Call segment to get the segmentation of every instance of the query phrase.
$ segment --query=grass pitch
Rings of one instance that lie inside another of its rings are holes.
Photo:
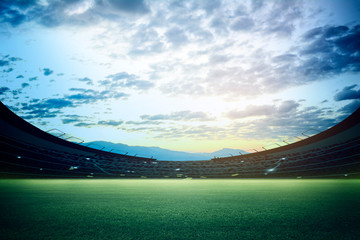
[[[360,239],[360,180],[148,180],[89,180],[0,180],[0,239],[142,239],[166,240],[177,239],[318,239]]]

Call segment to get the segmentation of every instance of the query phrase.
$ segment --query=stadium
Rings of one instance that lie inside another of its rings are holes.
[[[0,240],[47,239],[196,240],[201,239],[298,240],[360,240],[360,42],[360,6],[358,0],[277,1],[245,0],[168,0],[164,1],[134,0],[50,0],[15,1],[3,0],[0,6]]]
[[[346,119],[332,128],[303,140],[270,150],[242,155],[223,158],[216,158],[206,161],[157,161],[156,159],[125,155],[102,151],[64,140],[38,129],[14,114],[5,106],[1,103],[1,151],[2,155],[1,166],[1,173],[3,177],[62,177],[83,178],[87,177],[96,178],[359,178],[360,174],[360,108]]]

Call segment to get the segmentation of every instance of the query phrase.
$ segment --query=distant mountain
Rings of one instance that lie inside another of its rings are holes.
[[[248,153],[240,149],[235,149],[225,148],[215,152],[211,153],[192,153],[179,151],[175,151],[161,148],[157,147],[130,146],[125,144],[108,142],[104,141],[95,141],[86,143],[84,144],[88,146],[97,149],[102,149],[106,151],[110,151],[116,153],[132,155],[136,155],[142,157],[152,157],[158,160],[182,161],[191,160],[209,160],[215,157],[224,157],[232,155],[240,155],[239,152],[243,153]]]

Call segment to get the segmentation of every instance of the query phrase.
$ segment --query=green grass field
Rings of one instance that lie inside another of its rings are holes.
[[[360,239],[360,180],[155,180],[100,180],[88,179],[86,180],[0,180],[0,239],[160,239],[275,239]]]

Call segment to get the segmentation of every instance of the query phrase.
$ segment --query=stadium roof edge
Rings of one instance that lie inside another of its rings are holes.
[[[46,132],[40,129],[29,123],[10,110],[9,108],[0,101],[0,120],[1,120],[18,129],[24,132],[34,136],[56,144],[95,154],[124,155],[100,150],[84,146],[71,142],[65,140],[57,137]],[[22,136],[19,136],[19,133],[17,131],[16,133],[10,130],[0,126],[0,135],[6,135],[10,137],[15,138],[22,140]],[[126,155],[127,158],[132,157],[135,159],[141,159],[155,161],[157,160],[153,158],[149,158],[134,156]]]

